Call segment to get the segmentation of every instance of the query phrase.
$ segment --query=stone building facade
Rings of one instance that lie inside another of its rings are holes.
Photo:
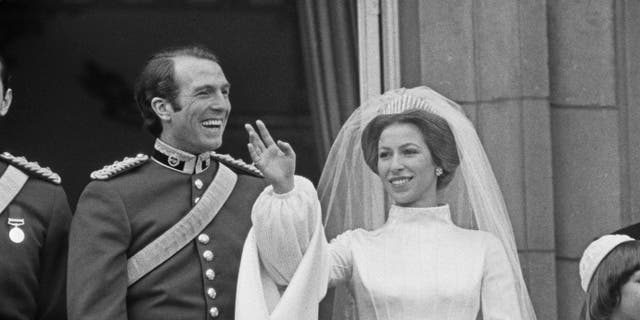
[[[560,0],[466,0],[436,1],[404,0],[398,2],[401,86],[428,85],[463,105],[474,121],[491,161],[507,202],[527,283],[539,319],[577,319],[584,298],[579,283],[578,262],[583,250],[593,238],[640,220],[640,19],[640,2],[633,0],[598,1]]]

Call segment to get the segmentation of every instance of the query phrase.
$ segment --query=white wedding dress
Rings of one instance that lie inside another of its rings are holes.
[[[480,309],[484,320],[521,319],[515,281],[507,257],[500,241],[490,233],[459,228],[452,223],[448,205],[429,208],[409,208],[392,206],[387,222],[375,231],[355,230],[345,232],[329,243],[322,239],[323,250],[311,250],[327,256],[317,263],[327,263],[328,279],[317,279],[317,284],[324,285],[345,282],[355,299],[357,319],[406,319],[475,320]],[[295,177],[295,189],[285,195],[274,194],[270,186],[263,192],[254,205],[252,214],[255,237],[261,268],[280,286],[287,285],[306,251],[315,230],[319,230],[320,212],[316,192],[311,182],[301,177]]]

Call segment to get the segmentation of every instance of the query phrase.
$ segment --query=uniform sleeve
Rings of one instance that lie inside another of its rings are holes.
[[[263,191],[254,204],[252,211],[252,220],[260,259],[267,272],[278,285],[287,285],[293,276],[309,245],[316,224],[320,223],[321,211],[316,192],[311,182],[302,176],[295,176],[294,180],[295,186],[293,190],[285,194],[276,194],[270,185]]]
[[[61,187],[56,187],[51,198],[53,198],[45,240],[41,250],[40,283],[38,294],[38,311],[37,319],[48,320],[66,319],[66,289],[67,249],[69,226],[71,218],[71,212],[65,192]]]
[[[69,320],[90,319],[94,320],[105,319],[119,320],[127,318],[126,306],[127,280],[127,250],[131,233],[125,207],[118,192],[109,187],[107,182],[96,181],[89,184],[81,196],[79,200],[76,212],[72,220],[69,238],[68,281],[68,295],[67,300]]]
[[[521,314],[518,301],[518,296],[516,288],[516,284],[512,270],[504,249],[500,241],[494,235],[488,235],[486,242],[485,260],[482,284],[482,290],[481,294],[483,319],[488,320],[519,319]]]

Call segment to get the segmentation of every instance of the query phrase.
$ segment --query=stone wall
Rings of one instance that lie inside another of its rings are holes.
[[[583,250],[593,238],[639,220],[638,207],[638,153],[640,134],[637,123],[640,104],[640,75],[638,66],[640,61],[640,28],[636,18],[640,12],[638,1],[575,1],[563,0],[548,2],[550,97],[552,122],[553,161],[557,259],[557,284],[559,300],[559,319],[577,319],[584,296],[579,286],[578,262]]]
[[[588,1],[566,0],[554,1],[476,0],[434,1],[399,1],[401,26],[400,35],[402,75],[402,86],[428,85],[463,105],[475,123],[489,156],[504,194],[514,229],[524,272],[535,308],[539,319],[576,319],[584,297],[579,285],[577,262],[586,245],[595,237],[640,220],[640,89],[640,22],[634,18],[640,15],[640,3],[636,1]]]

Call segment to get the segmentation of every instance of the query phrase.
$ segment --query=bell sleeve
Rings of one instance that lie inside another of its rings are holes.
[[[295,272],[307,249],[315,228],[316,224],[320,223],[320,208],[315,189],[310,181],[297,175],[294,179],[295,185],[294,189],[284,194],[276,194],[271,186],[267,187],[255,202],[252,211],[252,220],[260,259],[264,267],[278,285],[287,285]]]
[[[296,176],[294,189],[285,194],[276,194],[270,186],[265,189],[255,202],[252,211],[253,226],[248,235],[243,250],[239,273],[236,297],[236,319],[241,320],[268,319],[272,320],[289,319],[317,319],[319,302],[326,293],[329,275],[327,244],[321,222],[320,207],[315,190],[311,182],[304,178]]]

